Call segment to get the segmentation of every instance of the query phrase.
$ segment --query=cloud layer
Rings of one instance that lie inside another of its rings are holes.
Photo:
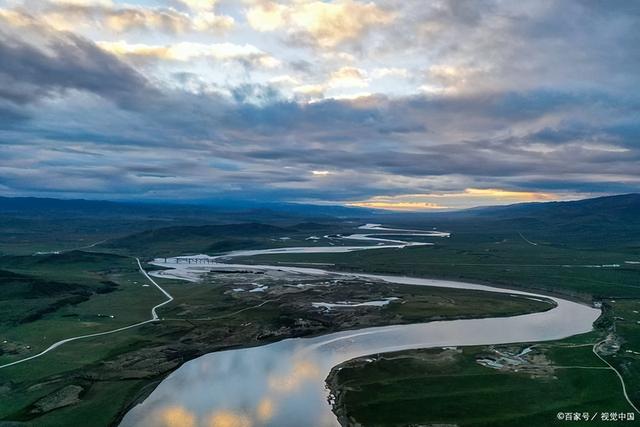
[[[260,199],[346,203],[404,209],[435,209],[525,200],[563,198],[640,190],[640,97],[638,93],[640,62],[640,7],[633,2],[572,0],[563,2],[441,1],[291,1],[165,1],[155,5],[83,0],[37,1],[29,5],[0,1],[0,190],[5,194],[77,197],[198,199],[230,196]]]

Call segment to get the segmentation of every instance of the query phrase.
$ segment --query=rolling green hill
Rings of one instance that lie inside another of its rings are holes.
[[[566,247],[592,249],[614,249],[634,252],[640,250],[640,194],[627,194],[574,201],[562,202],[527,203],[504,206],[485,207],[446,213],[393,215],[388,218],[390,222],[418,227],[433,226],[443,229],[455,230],[459,233],[521,233],[534,242]]]

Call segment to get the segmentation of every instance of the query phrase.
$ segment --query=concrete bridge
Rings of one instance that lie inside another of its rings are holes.
[[[195,258],[185,257],[181,257],[179,258],[175,258],[175,263],[178,264],[184,263],[193,264],[214,264],[217,262],[216,261],[210,258]],[[167,263],[167,258],[164,258],[165,263]]]

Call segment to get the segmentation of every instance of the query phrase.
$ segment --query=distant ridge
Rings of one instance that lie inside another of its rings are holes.
[[[157,201],[142,202],[91,200],[83,199],[65,199],[30,197],[0,197],[0,213],[50,215],[76,215],[81,216],[89,214],[110,215],[190,215],[201,216],[209,214],[226,213],[240,213],[247,217],[259,218],[264,217],[271,217],[281,215],[295,217],[329,216],[338,217],[353,217],[375,213],[373,209],[335,205],[323,205],[271,202],[263,202],[232,199],[224,199],[178,202],[172,201],[165,203]]]
[[[452,212],[416,214],[409,214],[403,219],[412,223],[435,225],[441,228],[468,232],[472,232],[480,227],[493,230],[497,233],[526,234],[536,240],[556,245],[576,246],[595,249],[609,247],[624,247],[628,249],[640,250],[640,194],[632,193],[571,201],[536,202],[499,206],[482,207]],[[400,216],[393,217],[400,220]]]
[[[596,214],[627,215],[640,216],[640,193],[629,193],[620,195],[606,196],[570,201],[531,202],[500,206],[496,206],[478,207],[458,212],[462,214],[483,215],[504,215],[509,216],[518,214],[555,214],[579,215]]]

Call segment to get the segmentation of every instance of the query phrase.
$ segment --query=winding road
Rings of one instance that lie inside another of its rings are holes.
[[[160,319],[157,314],[156,310],[161,307],[173,301],[173,297],[147,274],[147,273],[143,268],[139,259],[136,257],[137,264],[140,270],[145,277],[167,297],[167,299],[161,303],[154,306],[151,310],[151,319],[115,329],[107,331],[96,333],[77,336],[61,340],[51,345],[40,353],[12,362],[0,365],[0,369],[5,368],[19,364],[38,358],[67,343],[84,339],[111,334],[134,328],[153,322],[159,321]]]
[[[616,368],[612,365],[604,358],[597,352],[597,348],[606,341],[606,339],[601,341],[594,344],[592,348],[593,353],[602,361],[609,367],[604,369],[609,369],[613,370],[618,377],[621,383],[622,387],[623,394],[630,406],[634,409],[636,413],[640,414],[640,411],[628,396],[625,383],[623,378]]]

